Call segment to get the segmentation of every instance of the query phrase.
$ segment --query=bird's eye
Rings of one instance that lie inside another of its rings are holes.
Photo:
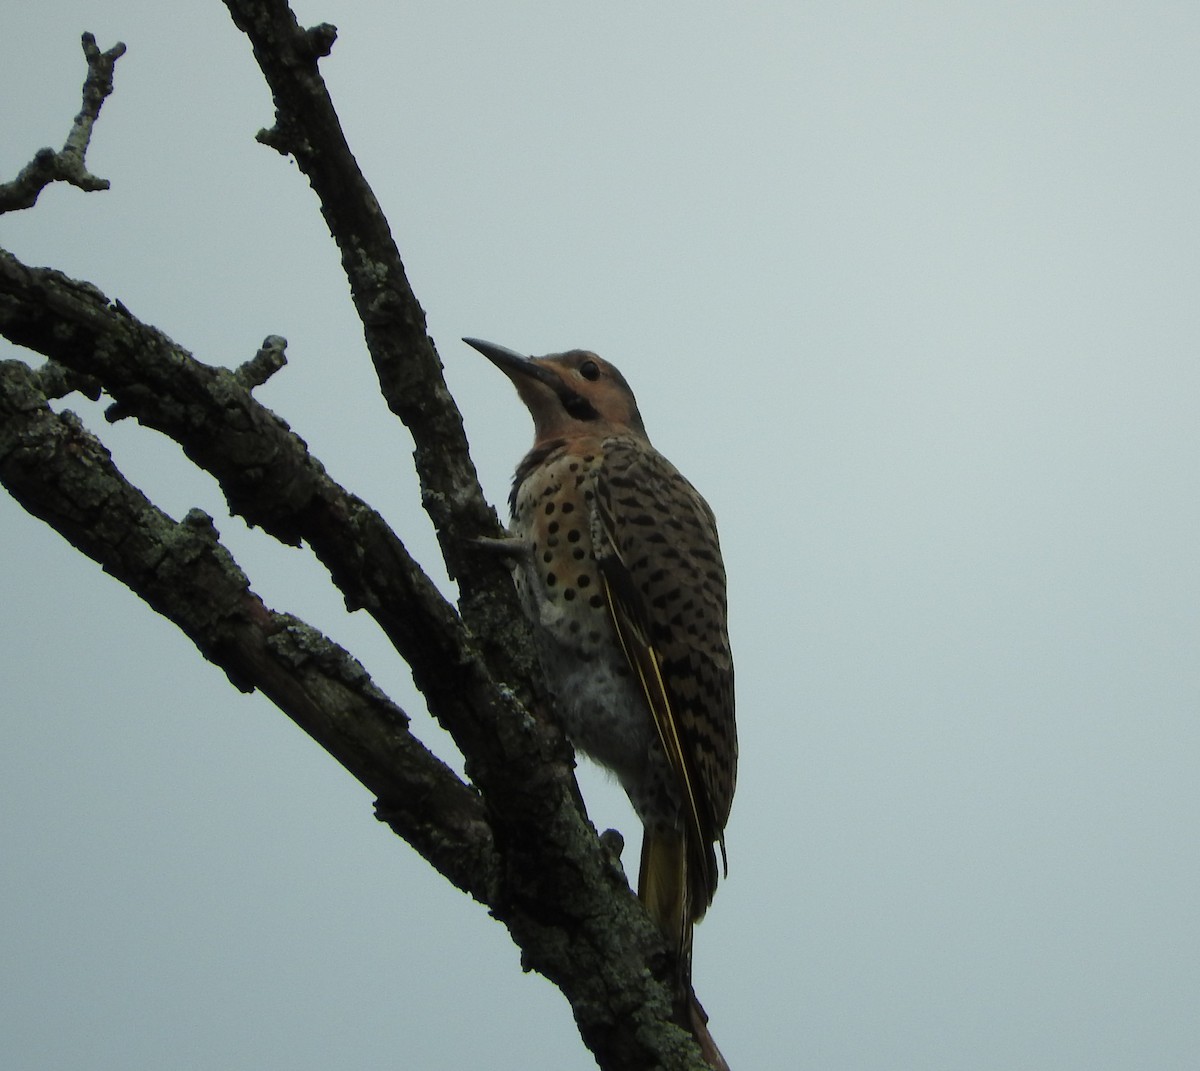
[[[597,381],[600,377],[600,369],[596,362],[592,360],[586,360],[580,365],[579,370],[580,374],[586,379],[590,381]]]

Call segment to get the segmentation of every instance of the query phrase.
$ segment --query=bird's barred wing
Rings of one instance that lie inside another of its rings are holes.
[[[723,831],[733,795],[736,770],[732,660],[727,636],[725,578],[713,515],[700,495],[662,456],[640,444],[617,439],[605,442],[605,459],[597,486],[596,517],[602,531],[593,534],[598,563],[619,639],[648,701],[666,757],[678,783],[694,871],[701,879],[696,906],[701,914],[714,893],[718,874],[713,842],[719,842],[724,860]]]

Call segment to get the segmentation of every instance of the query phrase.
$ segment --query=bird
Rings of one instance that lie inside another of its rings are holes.
[[[733,664],[728,634],[726,578],[714,514],[699,492],[650,442],[633,391],[616,366],[583,348],[534,358],[480,339],[463,339],[507,375],[533,418],[535,441],[516,468],[509,499],[511,518],[508,544],[520,601],[533,626],[541,664],[573,747],[615,774],[644,829],[637,893],[664,936],[677,964],[677,1013],[699,1038],[706,1019],[691,989],[693,925],[702,919],[728,866],[724,838],[736,782],[737,753]]]

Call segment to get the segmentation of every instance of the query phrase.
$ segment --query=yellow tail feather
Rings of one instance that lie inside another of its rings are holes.
[[[684,833],[677,831],[646,831],[643,837],[638,889],[638,895],[665,936],[679,963],[679,981],[690,990],[693,917],[688,870],[688,854]]]

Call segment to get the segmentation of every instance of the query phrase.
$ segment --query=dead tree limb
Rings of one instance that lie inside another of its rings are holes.
[[[0,479],[15,498],[180,628],[242,690],[260,689],[375,794],[381,816],[454,884],[483,903],[509,929],[527,967],[548,976],[568,998],[584,1041],[605,1069],[705,1068],[693,1039],[671,1021],[671,958],[620,869],[586,818],[573,775],[573,757],[554,718],[505,567],[475,542],[502,530],[481,493],[458,414],[386,221],[346,142],[316,64],[335,41],[331,26],[302,30],[283,0],[224,0],[250,42],[276,102],[275,125],[259,139],[294,157],[313,188],[342,260],[385,401],[412,432],[424,507],[433,520],[446,564],[459,587],[458,607],[446,600],[377,512],[333,479],[282,419],[253,398],[253,389],[284,364],[284,341],[273,335],[237,370],[209,366],[91,285],[0,253],[0,335],[48,362],[0,361]],[[409,666],[431,712],[448,729],[465,758],[466,783],[412,736],[404,713],[376,688],[352,656],[290,614],[266,607],[219,539],[211,519],[195,510],[179,523],[157,508],[117,470],[102,443],[75,418],[48,403],[73,391],[110,398],[109,420],[130,418],[175,440],[194,464],[216,477],[232,513],[289,545],[308,544],[348,603],[370,614]],[[89,70],[83,110],[64,151],[75,163],[42,164],[0,189],[11,206],[57,180],[101,190],[84,166],[84,152],[122,47],[103,53],[85,36]]]
[[[62,149],[57,151],[47,148],[38,151],[33,159],[19,174],[15,180],[0,184],[0,213],[33,207],[45,187],[55,182],[66,182],[85,191],[107,190],[110,184],[107,180],[94,176],[87,170],[85,159],[93,128],[105,99],[113,92],[113,74],[116,61],[125,51],[125,44],[118,43],[107,51],[100,51],[92,34],[84,33],[82,43],[88,66],[88,72],[84,83],[82,104]]]

